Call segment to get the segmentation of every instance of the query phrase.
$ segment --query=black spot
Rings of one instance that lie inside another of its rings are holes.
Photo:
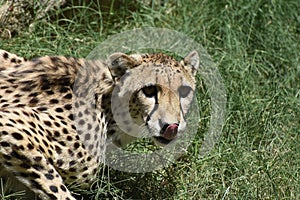
[[[16,132],[15,132],[11,134],[13,135],[12,136],[17,140],[22,140],[23,138],[24,137],[20,134]]]
[[[91,124],[89,122],[88,124],[87,127],[88,125],[88,130],[91,130],[93,128]]]
[[[14,144],[14,148],[17,150],[19,150],[24,151],[25,149],[23,145],[17,145],[19,146],[15,145]]]
[[[46,153],[44,148],[41,146],[39,146],[39,150],[44,153]]]
[[[79,103],[77,102],[75,102],[75,108],[79,108]]]
[[[54,122],[54,123],[56,127],[60,127],[61,126],[58,122]]]
[[[68,89],[70,88],[65,87],[61,87],[60,90],[61,93],[65,93],[70,90]]]
[[[68,137],[66,138],[68,141],[72,141],[74,139],[70,136],[66,136]]]
[[[77,142],[75,142],[74,145],[74,149],[78,149],[80,146],[81,145]]]
[[[62,98],[68,99],[71,99],[72,98],[72,94],[71,93],[69,93],[67,94]]]
[[[48,148],[48,152],[51,157],[53,154],[51,150],[49,149]]]
[[[85,140],[90,140],[91,136],[88,132],[85,136]]]
[[[50,164],[53,165],[54,163],[53,159],[51,158],[52,157],[48,158]]]
[[[45,92],[49,95],[53,95],[55,93],[51,90],[48,90]]]
[[[65,186],[63,185],[60,186],[60,187],[62,191],[66,192],[67,190]]]
[[[56,108],[55,111],[59,113],[62,113],[63,111],[63,109],[61,108]]]
[[[61,119],[61,120],[65,118],[59,115],[56,115],[56,118]]]
[[[47,142],[47,140],[46,142],[43,138],[42,140],[43,144],[47,147],[49,147],[49,144]]]
[[[61,134],[57,131],[54,131],[54,136],[59,137],[60,135]]]
[[[28,123],[32,126],[30,127],[36,128],[36,124],[34,122],[30,122]]]
[[[58,159],[56,163],[58,167],[61,167],[64,163],[62,159]]]
[[[2,131],[3,136],[4,135],[8,135],[8,132],[6,131]]]
[[[8,104],[4,104],[0,107],[8,107],[10,105]]]
[[[99,125],[97,125],[95,129],[96,134],[100,129]]]
[[[70,114],[68,117],[69,119],[73,121],[74,119],[73,114]]]
[[[38,96],[39,93],[37,92],[33,92],[35,93],[31,93],[27,96],[30,97],[34,97]]]
[[[51,99],[50,102],[52,104],[56,104],[60,102],[56,99]]]
[[[29,143],[28,145],[27,143],[27,148],[30,150],[34,149],[34,146],[33,145]]]
[[[85,121],[81,119],[79,122],[80,125],[84,125],[85,123]]]
[[[23,120],[19,119],[16,121],[20,124],[24,124]]]
[[[68,171],[72,172],[76,172],[77,170],[78,169],[73,167],[68,169],[70,170]],[[77,179],[77,177],[74,178]]]
[[[88,169],[88,167],[84,167],[82,171],[87,171]]]
[[[44,121],[44,124],[50,127],[52,126],[52,125],[50,121]]]
[[[52,192],[57,193],[58,192],[58,188],[56,186],[52,185],[49,187]]]
[[[7,142],[3,141],[1,143],[0,141],[0,146],[5,147],[9,147],[11,145]]]
[[[40,111],[46,111],[47,109],[47,107],[38,107],[37,110]]]
[[[40,101],[36,98],[32,98],[29,102],[29,104],[34,105],[38,103]]]
[[[3,57],[5,60],[8,59],[9,56],[7,52],[4,52],[3,55]]]
[[[71,104],[67,104],[63,107],[67,110],[71,110],[72,109],[72,105]]]
[[[84,114],[89,115],[90,113],[91,112],[87,109],[85,109]]]
[[[76,162],[77,161],[73,160],[69,162],[69,166],[71,166],[76,164]]]
[[[64,125],[68,125],[66,124],[68,123],[62,120],[61,119],[61,123]]]
[[[66,146],[65,142],[63,141],[62,141],[57,142],[63,146]]]
[[[41,156],[37,156],[33,158],[36,162],[40,162],[42,159],[42,157]]]
[[[11,119],[9,119],[9,121],[15,124],[16,124],[15,120]]]
[[[26,169],[28,169],[32,167],[26,163],[22,163],[21,165],[20,163],[20,167]]]
[[[53,180],[54,178],[55,177],[51,174],[47,173],[46,175],[45,173],[45,177],[49,180]]]
[[[98,169],[96,168],[93,169],[93,174],[96,174]]]
[[[51,85],[51,84],[48,80],[44,80],[42,83],[41,89],[44,90],[49,90]]]
[[[8,123],[6,123],[5,126],[14,127],[12,124]]]
[[[92,143],[91,145],[89,145],[88,149],[91,150],[95,147],[94,146]]]
[[[8,86],[1,86],[0,89],[4,89],[2,90],[9,88]]]
[[[35,179],[40,178],[40,175],[34,172],[29,173],[29,176],[35,178]]]
[[[9,94],[13,92],[12,90],[6,90],[5,93]]]
[[[63,129],[63,133],[65,134],[69,134],[69,133],[68,129],[64,128]]]
[[[33,90],[35,86],[36,85],[25,85],[22,89],[21,87],[21,91],[25,92],[29,92]]]
[[[43,190],[43,189],[41,185],[42,184],[39,184],[36,180],[32,179],[31,182],[31,187],[41,190]],[[51,197],[51,199],[52,199],[52,198]]]
[[[55,151],[59,154],[63,153],[62,152],[62,149],[58,146],[55,146]]]
[[[94,134],[94,140],[97,141],[98,139],[98,134]],[[98,146],[98,145],[97,144],[97,146]]]
[[[70,149],[68,149],[68,152],[70,156],[74,156],[74,152]]]
[[[82,158],[83,155],[82,152],[78,152],[80,153],[77,153],[77,158]]]

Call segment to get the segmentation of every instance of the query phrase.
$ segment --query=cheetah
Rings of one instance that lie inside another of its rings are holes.
[[[163,53],[141,54],[112,53],[105,61],[80,59],[61,56],[46,56],[30,60],[25,59],[0,49],[0,175],[3,180],[14,179],[12,187],[25,187],[39,198],[67,200],[75,199],[71,192],[72,187],[86,188],[95,180],[98,168],[101,163],[106,144],[110,143],[120,148],[125,146],[135,139],[139,133],[129,134],[132,124],[142,127],[142,132],[152,138],[155,144],[162,147],[171,143],[184,133],[186,126],[186,121],[185,117],[190,107],[196,87],[196,81],[195,77],[199,66],[199,56],[197,52],[193,51],[179,61]],[[122,107],[121,102],[128,99],[128,109]],[[113,105],[112,99],[119,98],[118,103]],[[132,122],[125,119],[130,118]]]

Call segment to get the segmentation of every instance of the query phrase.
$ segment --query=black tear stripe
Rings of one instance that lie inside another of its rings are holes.
[[[150,122],[151,117],[158,108],[159,104],[158,99],[158,89],[157,91],[154,98],[155,99],[155,103],[154,107],[149,114],[148,116],[147,114],[146,123],[147,124],[149,120]],[[156,84],[158,81],[158,76],[156,76]]]
[[[146,119],[146,124],[147,124],[149,120],[150,122],[151,117],[158,108],[159,104],[157,103],[155,103],[154,107],[149,114]]]

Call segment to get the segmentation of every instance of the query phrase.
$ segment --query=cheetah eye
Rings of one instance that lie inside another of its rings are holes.
[[[150,98],[156,96],[157,94],[157,87],[155,86],[148,86],[143,88],[142,87],[142,91],[146,97]]]
[[[187,97],[192,90],[192,88],[188,86],[182,86],[178,88],[178,91],[181,98],[183,98]]]

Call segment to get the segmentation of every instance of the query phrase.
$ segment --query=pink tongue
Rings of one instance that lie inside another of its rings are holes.
[[[170,140],[174,139],[177,134],[178,126],[179,125],[175,123],[173,124],[172,124],[168,126],[163,134],[163,137],[168,140]]]

